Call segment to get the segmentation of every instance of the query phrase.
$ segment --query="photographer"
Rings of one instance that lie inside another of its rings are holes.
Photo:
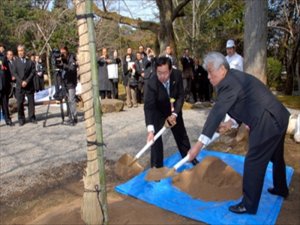
[[[68,98],[69,110],[70,108],[69,117],[69,123],[74,126],[77,122],[76,98],[75,96],[77,83],[77,64],[75,55],[70,53],[69,52],[68,47],[64,46],[60,48],[60,55],[54,49],[53,57],[55,61],[54,63],[56,68],[55,70],[56,72],[56,91],[55,98],[65,97],[61,95],[66,95]]]

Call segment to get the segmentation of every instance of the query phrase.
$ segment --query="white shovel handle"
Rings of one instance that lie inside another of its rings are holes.
[[[184,164],[189,161],[189,154],[186,155],[186,156],[177,163],[174,165],[173,169],[177,170],[179,168]],[[220,137],[220,134],[217,132],[215,132],[210,140],[208,144],[203,146],[202,149],[204,148],[213,142]],[[224,120],[224,122],[225,122],[231,119],[229,115],[227,113]]]
[[[167,128],[164,125],[154,137],[154,140],[149,142],[136,154],[135,159],[136,159],[140,158],[143,153],[150,147],[151,147],[158,138],[164,133]]]
[[[182,166],[184,164],[189,161],[189,154],[186,155],[186,156],[177,163],[175,164],[173,168],[176,170]],[[202,149],[206,147],[208,145],[213,142],[218,138],[219,138],[220,134],[217,132],[215,132],[213,136],[210,140],[208,144],[203,146]]]
[[[187,162],[188,162],[190,157],[189,158],[189,154],[186,155],[186,156],[177,163],[175,165],[173,168],[175,169],[173,170],[176,170],[181,167],[181,166]]]

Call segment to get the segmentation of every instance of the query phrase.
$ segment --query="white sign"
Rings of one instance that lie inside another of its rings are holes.
[[[111,79],[118,79],[118,65],[116,64],[109,64],[108,66],[107,64],[108,74],[108,78]]]

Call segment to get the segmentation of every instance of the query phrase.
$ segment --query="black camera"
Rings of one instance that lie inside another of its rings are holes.
[[[62,56],[59,49],[53,49],[51,54],[52,62],[57,68],[63,67],[62,66],[63,62],[62,61]]]

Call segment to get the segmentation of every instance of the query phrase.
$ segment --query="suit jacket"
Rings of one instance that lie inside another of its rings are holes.
[[[6,93],[10,92],[11,83],[10,85],[11,80],[11,76],[9,68],[9,63],[7,59],[4,55],[5,54],[0,53],[0,92]]]
[[[33,62],[27,58],[25,63],[22,62],[20,58],[16,58],[13,62],[13,73],[11,73],[15,76],[16,80],[16,88],[18,89],[22,89],[29,91],[34,91],[33,76],[34,78],[35,72],[35,66]],[[26,81],[27,82],[27,86],[24,88],[22,88],[21,83],[22,85],[22,81]]]
[[[153,74],[153,70],[154,72],[155,70],[156,59],[158,58],[154,57],[148,58],[149,57],[145,57],[143,58],[144,70],[144,79],[146,80],[150,79]]]
[[[170,97],[168,94],[166,89],[162,83],[158,79],[156,73],[151,77],[147,83],[147,91],[145,92],[144,103],[144,108],[146,124],[147,126],[157,124],[158,120],[163,121],[172,114],[171,107],[170,98],[175,98],[174,107],[174,111],[178,116],[182,116],[182,108],[184,101],[184,93],[182,77],[180,70],[172,69],[170,76]]]
[[[63,61],[63,66],[62,68],[65,73],[64,77],[67,88],[72,89],[72,88],[76,88],[77,84],[77,63],[76,55],[71,53],[69,53],[66,59],[61,61]]]
[[[127,55],[124,56],[123,63],[123,82],[124,86],[127,86],[129,81],[129,77],[130,78],[132,74],[132,70],[129,70],[128,68],[128,64],[129,62],[133,62],[135,61],[135,57],[132,53],[130,56],[130,61],[126,62],[128,61],[126,61]]]
[[[178,69],[178,65],[177,60],[175,56],[171,55],[164,54],[163,56],[164,56],[170,59],[172,64],[173,68],[175,67],[175,69]]]
[[[257,142],[260,142],[281,132],[285,131],[288,121],[290,115],[286,108],[281,104],[267,87],[263,83],[253,76],[234,69],[230,69],[223,80],[216,87],[218,97],[214,106],[210,112],[203,129],[202,133],[208,137],[211,137],[218,127],[220,123],[227,113],[239,123],[243,122],[250,127],[250,135],[256,132]]]
[[[192,58],[190,57],[181,57],[181,61],[183,73],[183,77],[186,78],[191,78],[193,76],[193,72],[194,62]]]

